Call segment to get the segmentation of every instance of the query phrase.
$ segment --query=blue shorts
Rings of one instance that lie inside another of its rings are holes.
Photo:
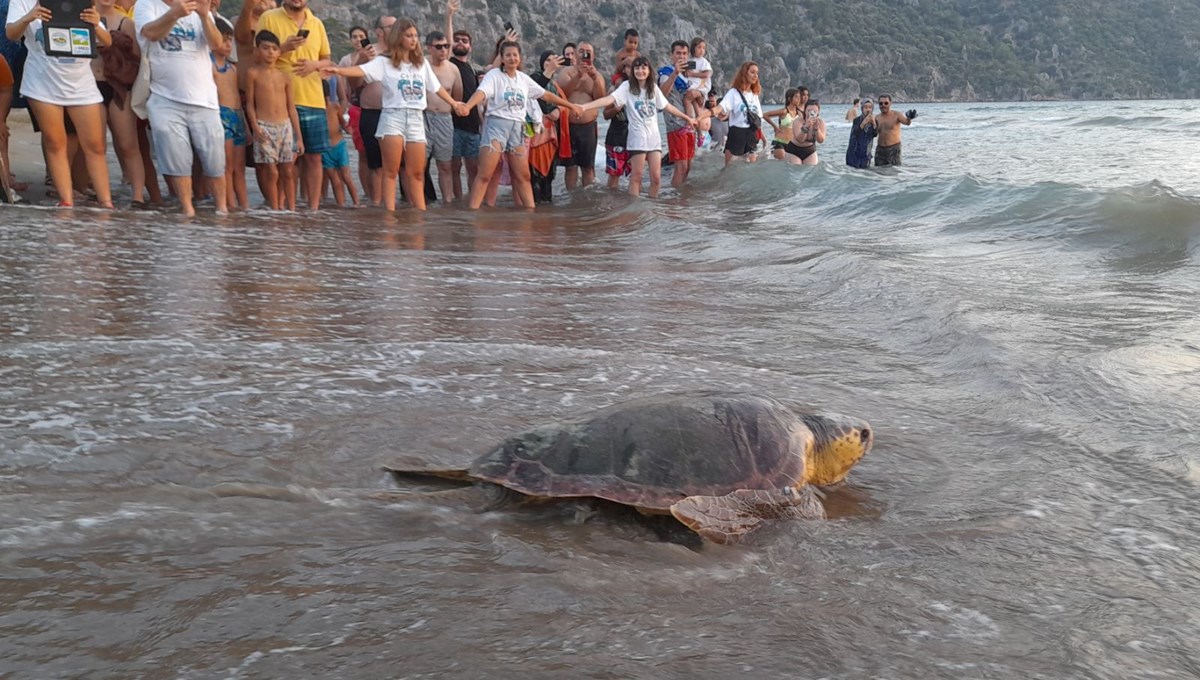
[[[489,115],[485,119],[483,131],[479,145],[480,149],[487,147],[494,148],[498,145],[499,151],[507,153],[523,150],[525,143],[525,123],[521,121],[516,121]]]
[[[339,169],[349,167],[349,158],[348,147],[344,138],[333,146],[326,149],[322,152],[322,167],[325,169]]]
[[[322,108],[296,106],[305,154],[312,154],[321,153],[329,147],[328,136],[329,138],[326,110]]]
[[[232,141],[235,147],[247,146],[246,124],[242,111],[230,107],[220,106],[220,114],[221,120],[224,130],[224,139],[227,141]]]
[[[473,159],[478,158],[480,147],[481,134],[477,133],[473,133],[455,128],[453,135],[453,143],[452,158],[466,158]]]

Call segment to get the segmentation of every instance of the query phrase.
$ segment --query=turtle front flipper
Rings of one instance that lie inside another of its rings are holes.
[[[821,519],[826,515],[817,495],[810,486],[763,490],[740,489],[724,496],[690,496],[672,505],[670,511],[675,518],[707,540],[720,544],[736,544],[772,520],[781,519]]]
[[[448,482],[457,482],[456,486],[473,484],[476,480],[469,475],[469,471],[464,468],[423,468],[415,467],[401,468],[390,466],[384,466],[384,471],[390,473],[396,481],[401,483],[410,482],[428,482],[432,480],[444,480]]]

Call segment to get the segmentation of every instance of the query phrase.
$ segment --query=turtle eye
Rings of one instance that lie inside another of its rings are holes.
[[[863,428],[860,432],[860,441],[865,444],[871,440],[871,432],[869,428]]]
[[[522,455],[526,453],[526,447],[523,442],[517,441],[513,446],[513,453],[517,455]]]

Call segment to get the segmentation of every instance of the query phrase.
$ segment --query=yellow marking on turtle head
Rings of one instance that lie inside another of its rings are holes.
[[[872,447],[874,440],[874,433],[866,422],[840,416],[821,415],[817,416],[804,416],[805,421],[816,436],[806,461],[806,482],[819,486],[830,486],[842,482],[851,468],[861,460]]]

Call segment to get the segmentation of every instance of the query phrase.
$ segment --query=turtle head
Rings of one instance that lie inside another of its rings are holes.
[[[832,486],[842,482],[851,468],[861,460],[871,448],[874,442],[873,429],[864,420],[833,414],[803,414],[802,418],[814,435],[814,444],[807,466],[809,483],[819,486]]]

